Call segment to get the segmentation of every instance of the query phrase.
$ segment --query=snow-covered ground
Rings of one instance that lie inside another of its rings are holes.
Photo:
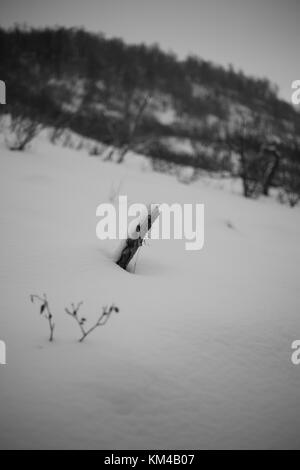
[[[7,366],[0,366],[0,448],[97,448],[110,449],[167,448],[172,449],[213,448],[300,448],[300,368],[291,364],[291,342],[300,338],[300,212],[267,200],[251,201],[227,190],[218,189],[199,181],[187,185],[179,183],[174,177],[143,170],[136,165],[105,163],[84,153],[52,146],[41,139],[26,153],[10,152],[0,147],[0,217],[1,221],[0,312],[0,337],[7,345]],[[110,199],[111,187],[118,187],[134,202],[196,202],[205,204],[205,246],[200,252],[184,251],[184,241],[151,241],[141,250],[134,275],[124,271],[111,260],[107,244],[96,239],[96,206]],[[65,306],[84,300],[82,313],[92,324],[104,305],[114,301],[120,309],[103,328],[99,328],[82,344],[78,344],[79,333],[77,325],[64,312]],[[56,325],[54,344],[48,342],[47,322],[39,316],[38,306],[30,303],[29,294],[48,294]]]

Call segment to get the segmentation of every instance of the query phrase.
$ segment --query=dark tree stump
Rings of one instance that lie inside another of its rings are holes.
[[[127,238],[120,254],[116,263],[122,268],[126,270],[130,262],[133,258],[137,252],[139,248],[143,245],[144,239],[146,235],[151,228],[154,222],[159,216],[159,205],[148,208],[148,214],[137,226],[133,235],[133,236]]]

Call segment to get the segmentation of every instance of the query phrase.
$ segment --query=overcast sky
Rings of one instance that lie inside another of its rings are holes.
[[[290,101],[292,80],[300,79],[300,0],[0,0],[0,25],[5,28],[18,23],[26,23],[33,26],[58,25],[69,26],[82,26],[88,30],[104,32],[109,37],[120,37],[130,43],[157,43],[164,49],[173,51],[181,58],[191,53],[225,66],[231,63],[248,74],[267,78],[279,85],[280,96]]]

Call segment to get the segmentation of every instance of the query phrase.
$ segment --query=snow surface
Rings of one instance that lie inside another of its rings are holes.
[[[141,170],[137,165],[105,163],[85,153],[55,147],[39,139],[30,151],[19,153],[0,148],[0,216],[1,220],[0,317],[0,337],[7,345],[7,366],[0,366],[0,448],[146,449],[239,448],[300,448],[300,368],[291,364],[291,343],[300,337],[300,300],[299,285],[300,263],[300,212],[268,200],[252,201],[226,190],[217,189],[199,181],[189,185],[179,183],[174,177]],[[150,241],[141,250],[134,274],[123,271],[111,259],[109,245],[96,239],[96,208],[100,202],[109,202],[111,187],[118,187],[134,202],[196,202],[205,204],[205,247],[199,252],[184,251],[184,241]],[[78,326],[64,312],[65,306],[84,300],[82,313],[92,324],[104,305],[114,302],[120,309],[103,328],[98,329],[80,345]],[[30,304],[29,295],[46,292],[56,325],[55,343],[48,343],[47,321],[39,317],[38,306]]]

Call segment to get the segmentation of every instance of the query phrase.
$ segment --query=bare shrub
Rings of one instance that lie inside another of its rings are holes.
[[[76,306],[72,303],[70,308],[66,308],[65,312],[75,320],[79,327],[81,332],[81,335],[78,342],[83,342],[87,336],[91,334],[95,329],[106,324],[113,313],[119,313],[119,308],[113,304],[108,307],[106,306],[102,308],[102,312],[99,316],[97,320],[93,325],[86,329],[86,325],[87,319],[84,317],[79,315],[79,311],[83,303],[84,302],[79,302]],[[48,322],[50,332],[49,341],[52,342],[54,338],[54,333],[55,325],[46,294],[43,294],[43,297],[33,294],[29,296],[32,303],[36,301],[40,303],[40,315],[44,317]]]
[[[257,115],[250,119],[241,116],[237,127],[232,131],[227,131],[226,140],[229,148],[237,154],[239,158],[239,175],[242,179],[244,196],[248,198],[253,198],[257,197],[261,194],[268,195],[269,191],[279,167],[280,159],[280,144],[274,140],[273,131],[269,122],[263,116]]]
[[[103,307],[102,312],[94,325],[87,329],[85,327],[87,319],[84,317],[79,316],[79,312],[81,305],[82,307],[83,302],[79,302],[76,306],[72,303],[70,309],[65,307],[65,312],[75,320],[79,327],[81,332],[81,336],[78,342],[83,342],[87,336],[93,332],[97,328],[105,325],[108,321],[110,317],[113,312],[119,313],[119,308],[112,304],[110,307]]]
[[[293,147],[289,151],[284,161],[282,170],[281,175],[282,190],[279,197],[281,197],[281,201],[288,203],[291,207],[295,207],[300,201],[300,146],[296,139],[294,140]]]
[[[109,202],[115,205],[120,195],[120,193],[122,185],[122,181],[120,181],[116,186],[113,182],[111,185],[109,192],[109,197],[108,195]]]
[[[39,134],[42,129],[42,125],[37,121],[22,114],[11,114],[10,120],[5,137],[5,141],[7,146],[9,150],[14,151],[24,151],[35,137]]]
[[[114,150],[106,156],[105,161],[111,160],[115,156],[116,163],[122,163],[126,155],[129,151],[134,149],[137,141],[137,132],[146,109],[151,99],[151,97],[147,94],[141,98],[137,98],[134,92],[131,91],[126,95],[124,107],[122,111],[122,117],[114,123],[109,123],[109,131],[113,144]]]
[[[56,144],[61,140],[65,131],[66,130],[62,127],[57,126],[59,127],[54,127],[51,129],[50,130],[48,136],[49,134],[49,139],[52,144]]]
[[[40,315],[41,315],[48,321],[50,332],[49,341],[52,342],[54,338],[54,334],[55,324],[53,321],[53,316],[50,310],[49,303],[46,294],[45,294],[41,297],[37,295],[31,295],[30,298],[31,302],[34,303],[34,301],[38,301],[40,304]]]

